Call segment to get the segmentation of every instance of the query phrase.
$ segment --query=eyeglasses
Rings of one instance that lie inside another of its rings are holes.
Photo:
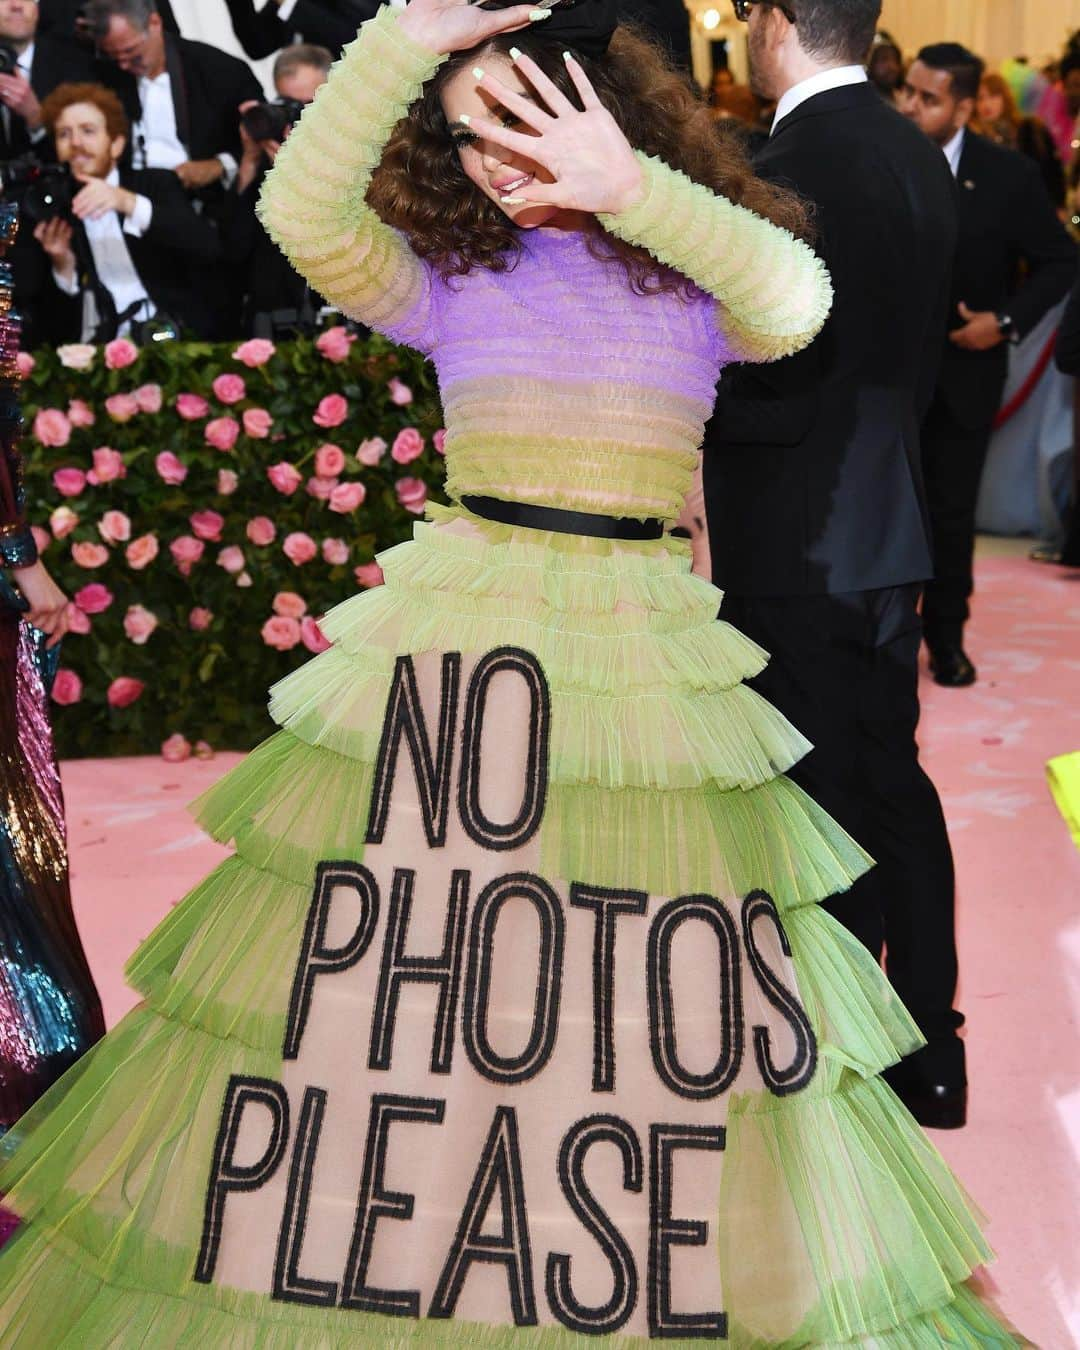
[[[775,0],[733,0],[733,5],[736,18],[742,22],[748,22],[753,5],[759,3],[767,4],[780,10],[790,24],[795,25],[797,21],[794,11],[786,5]]]

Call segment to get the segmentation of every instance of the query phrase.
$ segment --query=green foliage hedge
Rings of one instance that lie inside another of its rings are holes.
[[[53,698],[58,751],[62,757],[156,753],[166,741],[178,757],[202,740],[214,748],[248,749],[272,728],[265,710],[267,688],[322,647],[316,617],[377,579],[374,554],[408,537],[428,495],[442,499],[441,417],[432,370],[419,357],[376,338],[355,340],[338,326],[318,338],[277,346],[162,343],[138,350],[123,339],[105,348],[69,347],[22,356],[27,506],[46,565],[75,603],[75,632],[66,637]]]

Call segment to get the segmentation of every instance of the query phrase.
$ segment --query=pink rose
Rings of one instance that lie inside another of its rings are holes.
[[[125,556],[130,567],[134,570],[141,570],[148,566],[158,555],[159,551],[158,539],[152,532],[139,537],[130,543],[125,551]]]
[[[62,365],[66,368],[82,372],[88,370],[93,364],[96,354],[96,347],[91,344],[78,343],[61,345],[57,349],[57,355]]]
[[[134,397],[141,412],[154,415],[160,413],[163,403],[163,396],[161,386],[155,383],[147,383],[137,388],[134,392]]]
[[[58,492],[65,497],[75,497],[80,495],[85,488],[87,481],[87,476],[83,471],[73,467],[64,467],[53,472],[53,483]]]
[[[433,434],[432,441],[433,447],[438,454],[445,456],[446,451],[445,446],[447,433],[445,428],[440,428]]]
[[[91,621],[88,615],[74,603],[69,603],[67,608],[68,628],[69,633],[80,635],[88,635],[91,631]]]
[[[219,469],[217,479],[217,491],[219,495],[230,495],[236,491],[239,481],[239,475],[231,469]]]
[[[201,540],[185,535],[173,540],[170,546],[170,552],[182,575],[188,576],[192,568],[203,556],[205,545]]]
[[[179,485],[185,480],[188,474],[188,469],[173,451],[162,451],[155,457],[155,467],[158,474],[165,483],[171,485]]]
[[[51,694],[53,701],[62,706],[69,706],[77,703],[81,700],[83,686],[80,678],[74,671],[62,667],[57,670],[53,683]]]
[[[286,651],[295,647],[301,640],[301,630],[299,622],[294,618],[275,616],[266,621],[262,627],[261,634],[264,643],[280,651]]]
[[[234,419],[229,416],[210,420],[204,431],[205,439],[213,448],[223,452],[232,451],[240,434],[240,424]]]
[[[322,333],[316,342],[317,349],[324,358],[335,363],[343,362],[348,358],[350,347],[356,340],[356,336],[348,333],[344,326],[336,325]]]
[[[253,584],[253,580],[250,574],[245,570],[240,573],[236,578],[236,586],[239,588],[250,588]]]
[[[293,532],[286,536],[283,542],[283,551],[293,564],[299,566],[306,564],[318,555],[318,548],[314,540],[307,534],[303,532]]]
[[[201,419],[209,413],[209,404],[204,398],[192,393],[180,393],[175,400],[176,410],[182,419],[191,421]]]
[[[310,616],[306,616],[300,621],[301,633],[301,639],[305,647],[313,653],[317,654],[329,649],[331,644],[324,636],[316,620]]]
[[[139,413],[140,407],[134,395],[129,393],[118,393],[107,398],[105,402],[106,411],[113,420],[119,423],[126,423]]]
[[[380,436],[363,440],[356,453],[357,460],[363,465],[371,467],[377,465],[383,457],[387,449],[387,443]]]
[[[44,553],[52,542],[52,534],[46,529],[35,525],[31,527],[31,532],[35,541],[35,545],[39,553]]]
[[[394,461],[400,464],[410,463],[422,454],[424,447],[424,439],[414,427],[407,427],[397,434],[394,440],[391,451],[391,456]]]
[[[248,437],[255,439],[262,439],[268,436],[273,424],[273,419],[267,410],[260,408],[253,408],[244,411],[242,415],[243,428]]]
[[[158,625],[158,619],[153,613],[141,605],[136,604],[128,608],[123,621],[123,626],[126,636],[135,645],[145,645],[148,640]]]
[[[114,597],[107,587],[100,583],[90,583],[78,590],[73,596],[74,602],[84,613],[92,615],[104,612],[112,604]]]
[[[200,740],[195,743],[194,750],[194,754],[197,759],[204,760],[212,760],[215,755],[213,747],[205,740]]]
[[[410,513],[419,515],[423,513],[428,494],[427,486],[423,481],[416,478],[405,477],[398,480],[395,484],[395,490],[399,503]]]
[[[203,607],[193,607],[189,615],[189,627],[195,631],[204,631],[208,629],[213,619],[213,612]]]
[[[361,586],[369,588],[378,586],[383,584],[385,579],[383,571],[377,560],[358,566],[354,569],[354,577]]]
[[[256,368],[265,364],[276,353],[276,346],[271,342],[264,339],[251,339],[241,344],[232,354],[234,358],[249,368]]]
[[[100,447],[92,451],[93,468],[88,475],[88,481],[95,486],[126,477],[127,470],[120,452],[108,447]]]
[[[321,501],[328,501],[338,484],[338,478],[321,478],[316,475],[307,480],[306,490],[309,495]]]
[[[227,573],[235,575],[243,571],[246,561],[243,552],[238,546],[230,545],[219,551],[217,562]]]
[[[18,351],[16,358],[16,368],[19,376],[24,379],[28,377],[33,371],[36,365],[36,360],[31,354],[23,351]]]
[[[265,547],[272,543],[276,536],[276,527],[273,521],[265,516],[257,516],[248,521],[246,528],[246,534],[249,541],[259,547]]]
[[[245,398],[247,393],[245,381],[241,376],[231,373],[224,373],[214,379],[212,386],[214,394],[221,403],[229,405],[239,402]]]
[[[342,538],[325,538],[322,542],[321,550],[324,561],[330,566],[343,565],[348,561],[350,551],[349,546]]]
[[[126,514],[118,510],[109,510],[103,515],[98,525],[99,534],[106,543],[118,543],[127,542],[131,537],[131,521]]]
[[[94,425],[96,417],[92,409],[84,400],[72,399],[69,403],[67,414],[68,419],[73,427],[84,428]]]
[[[303,480],[301,475],[292,464],[283,461],[267,468],[267,475],[274,488],[284,495],[292,495]]]
[[[186,761],[191,755],[192,747],[182,734],[177,732],[172,734],[162,743],[160,752],[162,759],[169,763],[178,763]]]
[[[275,614],[285,617],[300,619],[307,611],[307,603],[299,594],[289,591],[283,591],[276,594],[272,603],[272,607]]]
[[[72,532],[79,523],[80,517],[67,506],[60,506],[53,511],[49,518],[49,524],[55,538],[62,539]]]
[[[366,487],[361,483],[356,481],[343,483],[333,489],[329,501],[329,509],[335,512],[343,514],[351,512],[362,504],[366,496]]]
[[[324,428],[333,428],[342,424],[347,418],[349,411],[347,400],[341,394],[331,394],[324,397],[320,402],[312,419],[315,424]]]
[[[413,401],[413,394],[411,388],[395,377],[388,381],[387,386],[392,402],[398,406],[406,406]]]
[[[104,612],[113,604],[114,597],[107,587],[100,583],[91,583],[77,590],[73,598],[74,603],[84,614],[92,615]]]
[[[319,447],[315,453],[315,472],[319,477],[332,478],[339,476],[345,468],[346,458],[344,453],[340,447],[330,442]]]
[[[223,515],[211,510],[202,510],[192,514],[189,519],[193,532],[197,538],[210,542],[216,542],[220,540],[225,521]]]
[[[108,368],[114,370],[126,368],[133,364],[138,358],[138,350],[132,342],[125,338],[117,338],[107,344],[104,350],[105,361]]]
[[[122,676],[112,681],[107,690],[107,700],[110,706],[117,709],[126,708],[135,702],[144,692],[145,686],[143,682],[132,677]]]
[[[72,427],[68,418],[60,409],[50,408],[40,410],[35,417],[32,428],[34,437],[44,446],[58,448],[67,445],[70,439]]]
[[[75,564],[89,570],[102,566],[109,560],[109,550],[102,545],[91,542],[74,542],[71,547],[72,558]]]

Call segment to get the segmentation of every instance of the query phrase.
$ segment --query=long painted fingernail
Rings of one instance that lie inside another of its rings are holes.
[[[513,196],[500,196],[500,202],[504,204],[513,205],[524,204],[527,199]]]
[[[521,58],[522,54],[521,50],[516,47],[509,48],[509,54],[513,62],[517,61]]]
[[[479,81],[483,80],[485,73],[483,69],[478,66],[472,69],[473,76]]]
[[[471,124],[471,117],[466,113],[459,114],[458,120],[461,124],[467,127]]]
[[[530,11],[528,18],[530,22],[537,22],[551,17],[551,11],[538,9]]]
[[[573,54],[568,50],[564,50],[562,53],[563,60],[567,63],[573,59]]]

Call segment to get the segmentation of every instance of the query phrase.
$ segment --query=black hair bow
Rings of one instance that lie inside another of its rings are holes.
[[[537,0],[537,8],[550,9],[551,17],[539,23],[536,30],[589,59],[597,59],[605,54],[619,19],[619,0]],[[521,0],[487,0],[482,8],[502,8]]]

